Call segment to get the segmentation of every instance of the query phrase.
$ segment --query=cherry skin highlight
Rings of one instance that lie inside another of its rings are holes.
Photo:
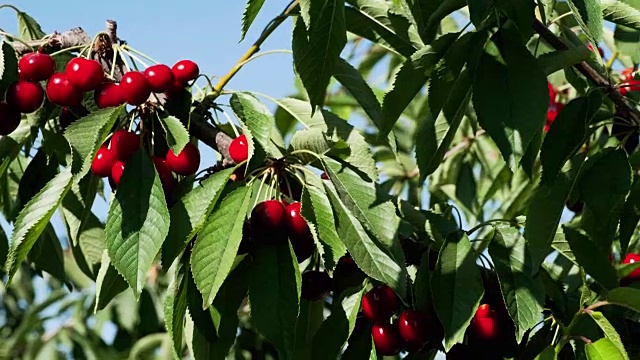
[[[50,55],[38,52],[33,52],[24,55],[19,61],[18,64],[21,79],[33,82],[37,82],[45,80],[52,76],[55,71],[55,61]]]
[[[176,63],[171,69],[176,80],[181,83],[185,84],[192,80],[194,80],[198,77],[199,73],[199,69],[198,65],[194,62],[190,60],[181,60]]]
[[[374,288],[364,295],[362,302],[362,309],[365,316],[371,320],[377,322],[386,322],[397,309],[398,305],[398,300],[396,295],[391,288],[386,285],[381,285]]]
[[[88,91],[96,89],[104,80],[104,73],[102,67],[98,61],[78,57],[69,61],[66,66],[65,72],[69,81],[81,91]]]
[[[371,331],[376,350],[380,355],[389,356],[398,354],[401,347],[401,342],[396,327],[390,324],[373,324]]]
[[[113,153],[104,143],[99,149],[96,154],[92,162],[91,167],[92,173],[99,177],[107,177],[112,174],[112,170],[113,166],[116,161],[115,155]]]
[[[83,94],[79,89],[70,82],[65,73],[55,73],[48,80],[46,88],[46,94],[49,100],[53,103],[62,106],[70,107],[77,106],[81,103]]]
[[[245,135],[241,135],[234,139],[233,139],[229,147],[229,153],[232,159],[236,163],[240,163],[248,159],[248,145],[247,140]]]
[[[168,66],[163,64],[159,64],[148,67],[146,70],[145,68],[144,74],[149,84],[151,91],[155,93],[161,93],[172,90],[175,80],[174,74]]]

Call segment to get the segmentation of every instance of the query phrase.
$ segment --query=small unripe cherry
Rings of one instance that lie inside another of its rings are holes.
[[[197,147],[193,143],[189,142],[177,156],[172,149],[169,149],[166,156],[166,161],[169,168],[178,175],[188,176],[194,174],[198,170],[200,163],[200,153]]]
[[[4,102],[0,102],[0,135],[8,135],[15,131],[19,125],[21,120],[21,115],[19,111],[13,106]]]
[[[199,73],[199,69],[198,65],[194,62],[190,60],[181,60],[176,63],[171,69],[174,75],[175,79],[179,82],[183,83],[187,83],[192,80],[194,80],[198,77]]]
[[[113,166],[116,161],[115,155],[113,153],[104,143],[98,150],[92,162],[91,167],[92,173],[99,177],[107,177],[112,174],[112,170]]]
[[[22,113],[31,113],[36,111],[41,105],[44,99],[44,91],[40,85],[41,84],[18,80],[9,87],[6,94],[7,102],[11,104]]]
[[[233,139],[229,147],[229,154],[232,159],[236,164],[244,161],[248,159],[248,145],[247,140],[245,135],[241,135],[234,139]]]
[[[19,61],[18,64],[20,79],[33,82],[37,82],[45,80],[52,76],[55,70],[55,61],[50,55],[38,52],[33,52],[25,54]]]

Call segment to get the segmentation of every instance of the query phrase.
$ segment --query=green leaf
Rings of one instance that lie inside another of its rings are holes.
[[[18,80],[18,59],[15,50],[12,45],[8,43],[4,38],[0,42],[0,98],[3,98],[7,90],[12,83]]]
[[[626,26],[635,30],[640,30],[640,10],[622,1],[616,0],[601,0],[600,5],[602,9],[602,13],[605,20],[612,22],[616,24]]]
[[[25,205],[16,219],[12,236],[12,240],[7,259],[5,268],[9,278],[7,286],[8,287],[18,268],[46,227],[54,213],[64,197],[71,187],[72,183],[72,175],[68,169],[61,172],[48,182],[46,186]]]
[[[431,72],[444,55],[446,51],[460,35],[460,33],[452,33],[444,35],[434,42],[433,45],[428,45],[415,52],[409,59],[404,62],[395,76],[392,87],[389,91],[385,94],[382,107],[382,121],[379,127],[379,137],[384,137],[390,132],[406,108],[416,95],[424,86]]]
[[[231,270],[238,251],[239,246],[243,236],[242,232],[244,221],[248,212],[251,198],[251,187],[242,186],[227,194],[210,216],[197,238],[191,256],[191,264],[194,280],[198,289],[203,295],[203,308],[207,308],[213,302],[220,287]]]
[[[294,28],[292,45],[294,65],[309,96],[312,107],[323,106],[328,85],[341,52],[347,43],[344,4],[344,0],[326,0],[313,3],[318,4],[316,8],[312,5],[309,30],[306,29],[302,19],[297,20]]]
[[[625,358],[623,354],[609,338],[603,338],[591,344],[586,344],[585,347],[586,356],[588,360],[624,360]]]
[[[584,155],[578,155],[567,164],[565,170],[556,179],[553,184],[545,184],[541,185],[537,188],[529,205],[527,211],[527,216],[524,235],[530,245],[530,249],[534,265],[534,269],[537,269],[549,252],[550,247],[554,239],[567,198],[576,179],[576,175],[579,171],[583,163]]]
[[[26,13],[21,11],[17,11],[18,31],[19,36],[23,40],[35,40],[42,39],[46,35],[37,21]]]
[[[591,56],[592,52],[586,47],[573,47],[566,50],[559,50],[543,54],[538,57],[538,63],[546,75],[550,75],[558,71],[574,65],[583,61],[587,61]]]
[[[351,333],[353,332],[360,305],[364,292],[364,288],[352,288],[347,292],[341,294],[340,298],[333,304],[331,313],[317,331],[313,339],[311,352],[313,360],[334,359],[338,358]]]
[[[557,354],[553,345],[551,345],[546,348],[537,356],[536,356],[535,360],[556,360],[557,358]]]
[[[621,254],[626,254],[633,235],[640,219],[640,178],[636,177],[633,183],[629,194],[625,202],[620,220],[619,234],[620,240]]]
[[[567,2],[576,19],[580,25],[581,28],[594,44],[596,44],[601,40],[603,33],[603,25],[604,25],[602,9],[600,7],[600,1],[596,0],[568,0]]]
[[[402,265],[397,263],[388,255],[374,242],[354,215],[340,199],[334,187],[330,184],[324,183],[325,187],[335,215],[335,221],[339,237],[340,237],[352,257],[360,269],[369,276],[388,285],[396,291],[400,296],[404,296],[406,289],[406,270]]]
[[[543,311],[542,305],[545,299],[545,292],[539,277],[533,278],[533,264],[524,238],[517,228],[510,227],[497,227],[489,247],[489,251],[495,267],[507,308],[516,326],[517,340],[520,344],[525,333],[537,324]]]
[[[609,290],[606,296],[606,300],[610,303],[624,307],[634,311],[640,313],[640,289],[637,289],[629,287],[621,287]]]
[[[553,123],[544,139],[541,150],[541,161],[543,170],[542,177],[542,183],[551,182],[555,179],[565,162],[569,160],[578,151],[580,147],[589,135],[588,126],[602,103],[602,94],[598,91],[592,91],[587,96],[576,98],[569,102],[566,106],[559,114],[557,118]]]
[[[402,24],[394,23],[389,14],[390,11],[388,2],[383,0],[347,0],[354,7],[345,7],[346,29],[352,33],[367,39],[391,51],[399,54],[407,58],[411,56],[416,50],[406,31],[409,24]]]
[[[631,187],[632,175],[632,171],[624,149],[613,150],[612,148],[604,151],[601,157],[597,158],[590,168],[582,175],[579,185],[581,197],[584,201],[586,205],[593,213],[597,219],[602,219],[603,222],[608,222],[613,212],[619,212],[625,201],[625,198]]]
[[[436,265],[431,263],[430,262],[430,252],[427,251],[423,253],[420,264],[416,273],[414,284],[414,288],[415,306],[416,310],[427,312],[433,310],[433,297],[431,293],[431,272],[430,267]]]
[[[189,270],[188,264],[184,258],[175,261],[173,268],[175,268],[175,275],[169,285],[166,298],[164,304],[164,319],[166,328],[172,344],[171,348],[174,358],[181,358],[183,351],[183,339],[184,321],[187,309],[187,286],[188,284],[186,274]]]
[[[105,308],[115,296],[125,291],[128,287],[127,283],[125,280],[112,265],[106,248],[102,255],[102,259],[101,266],[96,279],[96,296],[94,312],[95,313]]]
[[[4,273],[5,265],[9,248],[9,242],[6,234],[3,228],[0,225],[0,273]]]
[[[122,106],[102,109],[92,113],[72,123],[65,131],[65,136],[72,148],[74,155],[72,170],[74,174],[79,179],[89,172],[92,161],[97,151],[108,135],[116,121],[125,108],[123,104]]]
[[[295,255],[288,241],[283,241],[276,245],[268,245],[260,246],[254,253],[251,276],[249,276],[249,297],[251,305],[253,323],[262,335],[275,346],[281,359],[293,359],[296,325],[299,312],[299,303],[301,284],[301,276]]]
[[[179,154],[184,148],[190,140],[189,134],[187,130],[179,119],[173,116],[170,115],[166,116],[159,116],[160,122],[166,134],[167,143],[173,152],[175,154]]]
[[[234,112],[237,116],[246,126],[249,130],[254,141],[258,143],[266,151],[268,155],[277,157],[283,155],[271,141],[272,132],[277,132],[275,125],[275,120],[268,108],[253,95],[249,93],[237,92],[231,95],[230,104]]]
[[[345,60],[341,58],[336,62],[334,69],[333,74],[337,81],[341,83],[358,102],[364,111],[372,121],[375,124],[379,127],[382,120],[382,112],[381,105],[373,91],[360,72]]]
[[[354,217],[359,220],[363,227],[371,233],[371,239],[379,244],[401,268],[404,274],[405,270],[404,266],[405,262],[404,255],[397,236],[400,219],[397,215],[395,207],[389,198],[379,192],[374,182],[363,177],[344,164],[328,159],[325,163],[325,169],[332,183],[336,188],[341,200]]]
[[[458,232],[449,235],[439,254],[431,281],[431,287],[434,307],[445,330],[445,350],[449,351],[455,344],[463,342],[466,328],[468,327],[484,293],[483,283],[476,262],[476,258],[467,235],[463,232]]]
[[[413,21],[422,39],[426,41],[430,37],[426,36],[427,25],[430,17],[438,8],[441,2],[436,2],[429,0],[402,0],[402,4],[406,11],[406,12],[410,14]]]
[[[596,322],[603,332],[606,338],[610,340],[615,346],[618,350],[620,354],[625,360],[629,360],[629,358],[622,342],[620,336],[616,330],[613,326],[604,316],[601,312],[595,311],[587,312],[595,322]]]
[[[466,0],[444,0],[439,2],[438,6],[430,16],[426,25],[424,32],[420,32],[425,35],[423,37],[425,43],[431,43],[438,33],[442,20],[444,19],[454,12],[468,5],[467,4]]]
[[[116,193],[110,204],[105,228],[107,249],[111,260],[114,266],[125,279],[133,290],[137,300],[142,292],[147,273],[160,249],[169,229],[169,214],[159,177],[149,156],[144,150],[139,150],[127,163]]]
[[[8,135],[0,137],[0,177],[4,174],[13,160],[18,156],[23,146],[29,142],[34,137],[33,133],[34,127],[33,125],[23,121],[18,127],[18,128]]]
[[[291,98],[285,98],[277,100],[278,105],[292,115],[299,121],[309,128],[318,128],[325,132],[329,138],[342,140],[348,144],[351,151],[349,155],[344,157],[344,161],[357,168],[360,173],[365,174],[375,182],[378,178],[378,171],[369,145],[361,132],[351,125],[345,120],[330,112],[325,110],[318,111],[311,115],[311,107],[308,102],[303,101]]]
[[[301,214],[308,222],[314,226],[317,232],[317,238],[323,246],[325,250],[323,256],[325,268],[333,269],[339,258],[345,254],[347,250],[337,232],[334,217],[334,213],[331,207],[331,204],[321,180],[316,176],[312,176],[306,173],[306,185],[303,190],[301,201]]]
[[[506,162],[514,170],[537,132],[541,131],[545,122],[545,117],[549,103],[549,95],[546,77],[536,60],[529,51],[522,43],[518,34],[503,28],[494,37],[494,41],[500,44],[500,56],[488,53],[482,54],[475,76],[473,88],[473,102],[477,115],[479,123],[487,132],[499,148]]]
[[[38,240],[31,249],[27,255],[27,259],[37,271],[45,271],[63,283],[67,283],[68,281],[65,271],[65,262],[63,254],[63,250],[61,246],[60,241],[51,223],[48,223],[45,229]]]
[[[497,1],[494,3],[497,9],[506,14],[514,23],[522,35],[524,39],[528,39],[533,32],[532,27],[535,17],[535,8],[536,6],[533,0],[513,0],[511,1]]]
[[[578,231],[567,226],[563,226],[565,237],[569,244],[573,253],[578,261],[578,262],[593,279],[597,281],[605,287],[609,289],[617,287],[619,283],[617,273],[609,261],[608,258],[609,251],[593,241],[592,239]]]
[[[182,251],[195,235],[199,232],[218,200],[231,175],[238,167],[234,167],[223,170],[212,175],[207,178],[173,205],[170,211],[170,226],[167,238],[163,245],[162,254],[162,261],[167,269],[173,261]]]
[[[291,148],[296,151],[299,150],[307,150],[319,155],[323,155],[331,150],[335,143],[321,128],[312,128],[310,129],[296,131],[291,138],[290,143]],[[318,157],[305,153],[297,153],[297,158],[306,163],[311,163],[316,161]]]
[[[242,23],[241,37],[240,42],[242,42],[251,26],[261,9],[265,1],[266,0],[248,0],[247,5],[243,14]]]

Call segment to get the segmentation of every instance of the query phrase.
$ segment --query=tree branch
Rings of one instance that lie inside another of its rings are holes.
[[[585,61],[573,65],[574,67],[590,81],[594,85],[604,90],[607,95],[615,104],[620,109],[627,112],[636,127],[640,127],[640,112],[628,102],[612,84]],[[552,47],[557,50],[566,50],[570,48],[540,21],[536,18],[533,24],[533,28],[536,33]]]

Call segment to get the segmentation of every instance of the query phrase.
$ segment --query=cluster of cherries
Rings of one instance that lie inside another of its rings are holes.
[[[440,323],[434,316],[424,312],[412,310],[405,310],[400,313],[394,324],[389,321],[399,308],[399,302],[398,298],[391,288],[386,285],[378,285],[364,295],[362,301],[362,312],[367,319],[373,322],[371,333],[376,350],[381,355],[389,356],[398,354],[402,348],[410,352],[416,352],[421,350],[431,341],[441,341],[443,335]]]
[[[109,141],[101,145],[94,158],[91,165],[91,170],[96,176],[103,177],[108,177],[113,188],[118,186],[127,163],[134,153],[138,151],[141,145],[140,135],[124,130],[118,130],[113,135]],[[200,163],[200,153],[197,147],[192,143],[188,143],[177,156],[170,148],[165,158],[153,156],[152,159],[162,184],[164,192],[167,197],[171,194],[174,186],[174,178],[172,172],[179,175],[188,176],[194,174],[198,170]]]
[[[625,69],[621,72],[622,80],[621,84],[619,86],[619,90],[622,96],[626,96],[630,92],[640,92],[640,80],[634,79],[634,68],[630,67]]]

